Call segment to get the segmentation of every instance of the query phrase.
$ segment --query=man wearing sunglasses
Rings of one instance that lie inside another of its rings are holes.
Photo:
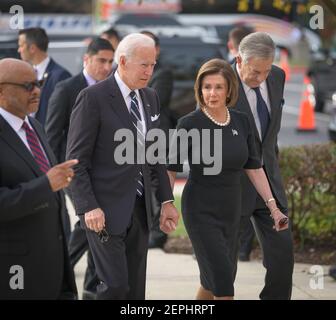
[[[49,39],[44,29],[40,28],[27,28],[19,31],[18,50],[22,60],[27,62],[34,66],[36,71],[38,80],[43,82],[43,88],[41,88],[41,93],[39,107],[34,116],[44,127],[46,119],[48,103],[50,97],[55,87],[58,82],[71,77],[71,74],[65,69],[48,56],[47,50],[48,50]]]
[[[1,152],[0,165],[0,299],[74,299],[77,295],[73,272],[70,266],[62,224],[63,217],[67,214],[62,189],[68,187],[74,176],[72,167],[79,162],[75,160],[70,160],[58,165],[39,122],[27,115],[37,111],[39,103],[40,90],[34,70],[28,63],[15,59],[1,59],[0,64],[0,148]]]

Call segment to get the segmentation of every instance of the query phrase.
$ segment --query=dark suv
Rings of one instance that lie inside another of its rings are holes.
[[[205,42],[199,38],[195,37],[160,37],[161,51],[160,62],[163,67],[168,68],[173,72],[174,78],[174,85],[172,99],[170,105],[173,115],[177,119],[195,109],[196,105],[193,88],[197,72],[202,64],[206,61],[213,58],[222,58],[225,54],[225,49],[219,45],[220,40],[216,43],[210,42]],[[82,57],[87,46],[77,38],[70,38],[64,39],[64,35],[63,38],[55,37],[50,37],[50,42],[48,52],[56,61],[66,68],[73,74],[79,73],[82,68]],[[17,40],[14,39],[0,42],[0,59],[6,57],[14,57],[19,58],[17,51]]]
[[[178,118],[194,110],[196,105],[193,88],[197,73],[200,67],[204,62],[213,58],[224,58],[225,53],[222,47],[217,43],[210,43],[202,41],[200,38],[191,37],[191,38],[180,37],[162,38],[160,40],[161,51],[160,58],[160,64],[164,67],[168,68],[173,72],[174,78],[174,88],[170,107],[174,115]]]

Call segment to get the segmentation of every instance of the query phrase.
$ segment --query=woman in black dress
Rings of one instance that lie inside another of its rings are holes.
[[[200,278],[201,286],[197,294],[196,299],[233,299],[234,293],[233,279],[234,264],[233,249],[237,242],[241,204],[241,195],[240,176],[245,170],[256,189],[265,201],[274,220],[274,228],[278,231],[288,228],[288,219],[277,207],[264,172],[256,155],[254,142],[248,117],[244,114],[228,108],[236,103],[238,92],[238,80],[230,65],[223,60],[214,59],[207,62],[200,68],[195,85],[195,95],[200,108],[180,119],[171,150],[179,150],[174,155],[170,154],[168,169],[172,187],[175,180],[176,172],[182,171],[184,159],[183,155],[188,157],[190,169],[189,177],[182,194],[182,214],[187,231],[193,246],[200,271]],[[185,132],[190,133],[192,137],[184,141],[179,134]],[[209,155],[213,155],[214,163],[209,163]],[[194,136],[199,132],[199,140]],[[208,158],[206,151],[210,151]],[[201,155],[199,160],[196,154]]]

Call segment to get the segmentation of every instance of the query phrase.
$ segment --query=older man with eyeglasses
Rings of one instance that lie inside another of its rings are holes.
[[[28,116],[37,110],[39,104],[40,88],[34,70],[28,63],[15,59],[2,59],[0,65],[0,202],[0,299],[75,299],[77,293],[73,274],[69,261],[62,223],[66,211],[64,197],[60,191],[69,185],[74,175],[72,167],[79,162],[73,159],[57,165],[42,128],[38,121]]]

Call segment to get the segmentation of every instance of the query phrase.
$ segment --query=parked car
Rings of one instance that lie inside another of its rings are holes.
[[[213,58],[224,58],[226,51],[221,45],[220,40],[207,42],[198,37],[182,37],[177,36],[173,37],[160,37],[161,49],[160,61],[161,65],[172,70],[174,77],[174,84],[172,98],[170,106],[174,116],[177,119],[195,109],[196,105],[193,88],[197,72],[201,65],[206,61]],[[50,40],[48,52],[50,56],[67,69],[74,75],[82,70],[82,57],[86,49],[87,44],[77,37],[71,37],[67,38],[52,36]],[[17,39],[6,40],[0,43],[0,58],[7,57],[14,57],[19,58],[17,51]]]
[[[330,94],[325,101],[326,104],[330,113],[330,120],[328,128],[329,134],[330,139],[335,142],[336,142],[336,91],[331,93]]]
[[[196,102],[194,96],[194,92],[193,88],[197,73],[200,67],[204,62],[213,58],[224,58],[225,52],[218,39],[218,43],[208,43],[203,41],[199,38],[191,37],[190,38],[184,37],[161,37],[160,40],[161,47],[160,64],[163,66],[172,70],[174,77],[174,86],[170,108],[173,112],[176,118],[178,118],[194,110],[196,106]]]
[[[85,52],[88,44],[83,41],[83,37],[73,36],[63,36],[49,36],[49,43],[48,54],[57,62],[67,69],[73,75],[79,72],[83,67],[83,62],[82,58]],[[17,51],[18,47],[17,42],[17,36],[13,35],[9,37],[0,37],[0,59],[7,57],[10,57],[20,59],[20,55]]]
[[[316,111],[321,112],[325,109],[325,101],[330,98],[331,94],[336,91],[336,39],[334,46],[329,50],[320,50],[315,52],[312,56],[312,61],[310,66],[307,71],[307,75],[311,78],[312,84],[314,88],[315,100],[316,101],[315,108]]]

